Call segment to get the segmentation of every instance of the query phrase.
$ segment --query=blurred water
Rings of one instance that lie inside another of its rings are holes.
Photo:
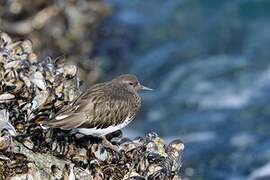
[[[133,136],[150,131],[156,131],[168,140],[181,137],[185,143],[185,148],[184,176],[191,179],[238,179],[257,178],[260,171],[255,169],[267,164],[270,159],[270,92],[270,1],[266,0],[176,0],[143,0],[107,0],[115,9],[113,16],[104,23],[104,30],[107,34],[101,34],[102,42],[94,52],[102,54],[105,60],[104,68],[109,77],[126,72],[137,74],[142,82],[156,90],[152,92],[143,93],[143,110],[131,126]]]

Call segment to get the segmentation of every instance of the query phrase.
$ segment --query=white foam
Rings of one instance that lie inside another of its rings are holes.
[[[263,166],[259,168],[254,170],[249,177],[248,180],[254,180],[259,179],[265,177],[269,177],[270,175],[270,162],[269,162]]]

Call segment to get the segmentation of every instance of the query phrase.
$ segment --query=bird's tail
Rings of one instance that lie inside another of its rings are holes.
[[[0,111],[0,131],[2,131],[4,129],[8,130],[8,131],[12,136],[16,136],[17,134],[17,133],[13,125],[10,123],[9,118],[9,114],[7,110],[5,109],[1,110]]]

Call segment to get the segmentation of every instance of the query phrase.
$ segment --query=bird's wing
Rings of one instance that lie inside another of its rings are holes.
[[[131,108],[131,107],[128,100],[124,97],[119,97],[105,96],[95,101],[94,106],[93,114],[90,115],[91,119],[85,122],[78,127],[83,128],[92,128],[101,129],[106,128],[110,126],[115,126],[124,122],[130,114]]]
[[[80,125],[84,123],[87,119],[85,112],[89,111],[90,112],[93,110],[94,104],[92,103],[94,95],[95,96],[104,94],[104,91],[101,90],[104,88],[100,87],[105,85],[105,83],[100,83],[102,84],[97,84],[91,88],[84,92],[75,99],[70,105],[66,106],[59,111],[55,116],[46,122],[45,123],[46,126],[54,128],[60,128],[66,130],[79,127]]]
[[[66,130],[77,128],[104,128],[120,123],[128,117],[130,105],[126,97],[120,97],[109,96],[107,92],[100,88],[103,84],[99,84],[85,92],[80,95],[71,105],[64,108],[57,113],[55,117],[47,122],[46,125],[53,128],[60,128]]]
[[[66,130],[67,130],[78,127],[79,126],[82,124],[85,118],[83,113],[78,112],[77,108],[80,108],[77,106],[69,106],[65,108],[65,111],[61,112],[63,113],[60,113],[53,118],[46,122],[45,123],[46,126],[54,128],[60,128]]]

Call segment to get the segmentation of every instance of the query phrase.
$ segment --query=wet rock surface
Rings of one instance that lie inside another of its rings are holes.
[[[29,40],[24,41],[14,42],[6,33],[1,33],[0,38],[0,79],[1,77],[0,95],[0,179],[59,179],[63,178],[76,179],[125,179],[180,179],[180,171],[184,146],[181,140],[175,140],[167,145],[156,133],[148,133],[143,137],[139,137],[132,140],[127,138],[123,137],[121,131],[114,132],[106,137],[117,147],[117,151],[105,147],[99,138],[92,137],[79,134],[73,134],[68,131],[63,131],[59,129],[47,129],[42,126],[42,122],[48,120],[53,114],[76,98],[80,92],[79,84],[81,83],[77,75],[77,70],[76,66],[67,64],[63,58],[51,59],[52,58],[40,59],[33,51],[33,45]]]

